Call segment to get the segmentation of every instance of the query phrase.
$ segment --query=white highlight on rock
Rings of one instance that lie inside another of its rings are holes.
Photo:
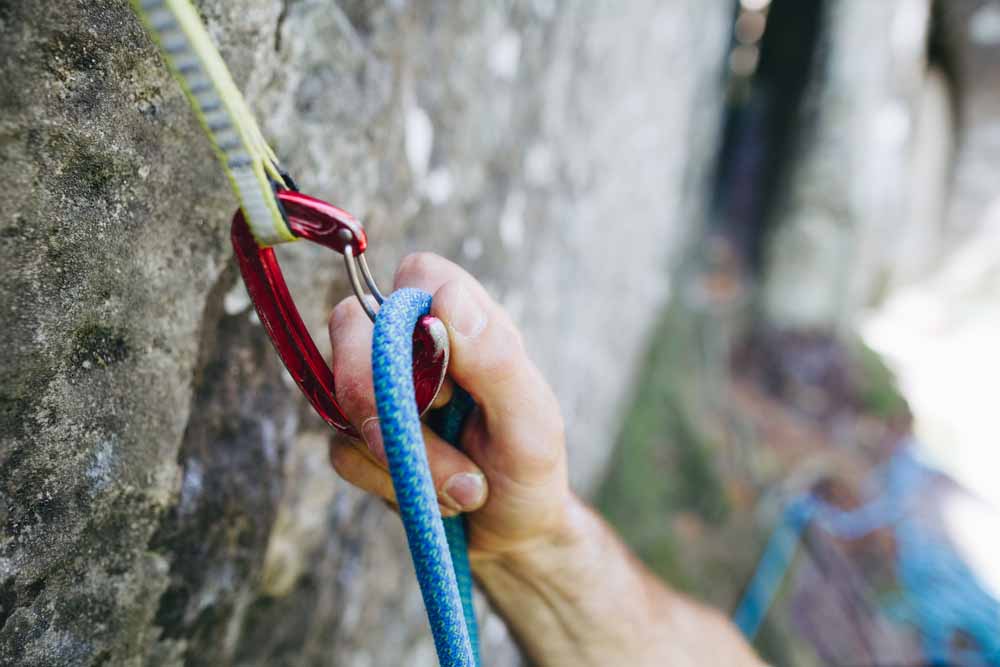
[[[87,473],[88,478],[96,484],[99,488],[103,488],[111,479],[113,456],[113,443],[109,440],[102,440],[94,454],[94,460],[88,468]]]
[[[539,18],[547,20],[552,18],[555,14],[556,10],[556,4],[555,0],[534,0],[532,7],[534,11]]]
[[[462,247],[463,256],[472,261],[479,259],[482,256],[484,249],[483,243],[479,237],[470,237],[463,240]]]
[[[525,155],[524,162],[525,178],[530,185],[541,187],[551,184],[554,179],[555,171],[555,156],[550,146],[543,142],[537,142],[530,146]]]
[[[874,137],[888,148],[893,148],[905,142],[909,136],[911,123],[909,114],[906,108],[900,103],[891,103],[884,106],[879,110],[874,119]]]
[[[963,555],[984,584],[993,595],[1000,599],[1000,569],[997,565],[996,554],[1000,553],[1000,516],[996,508],[976,497],[967,494],[951,493],[944,497],[941,509],[950,537],[954,542],[959,553]]]
[[[516,77],[519,67],[521,47],[521,39],[519,34],[512,30],[505,30],[495,42],[489,52],[488,60],[491,71],[499,78],[505,80],[512,80]]]
[[[891,43],[897,55],[902,59],[908,60],[917,57],[918,51],[925,48],[927,28],[929,24],[928,16],[930,3],[923,0],[906,0],[899,5],[891,24]]]
[[[996,352],[996,341],[1000,339],[1000,266],[995,259],[1000,251],[1000,198],[992,206],[978,233],[967,241],[937,270],[916,283],[898,288],[888,295],[883,305],[866,317],[860,330],[867,343],[884,357],[898,378],[902,392],[914,412],[916,433],[931,460],[1000,509],[1000,492],[995,481],[995,471],[1000,468],[1000,448],[996,447],[995,392],[996,377],[1000,377],[1000,356]]]
[[[454,185],[451,173],[446,167],[440,167],[431,171],[427,176],[424,186],[424,194],[431,203],[435,205],[441,205],[447,202],[452,196],[454,189]]]
[[[519,291],[512,291],[505,293],[502,300],[504,308],[515,323],[523,321],[524,314],[526,307],[526,295]]]
[[[407,108],[405,116],[405,151],[411,171],[416,179],[421,182],[428,172],[433,145],[434,129],[430,117],[422,108],[414,105]]]
[[[202,494],[204,473],[203,467],[198,460],[192,458],[187,460],[185,467],[184,474],[181,486],[179,504],[178,508],[181,514],[188,514],[194,510],[198,497]]]
[[[499,223],[499,234],[501,242],[507,249],[515,249],[521,247],[524,241],[524,216],[526,205],[526,198],[524,193],[518,189],[508,194]]]
[[[223,302],[223,307],[226,314],[231,316],[239,314],[245,311],[251,305],[251,301],[244,284],[242,280],[238,280],[234,286],[225,294]]]
[[[1000,44],[1000,7],[994,4],[989,4],[981,7],[969,18],[969,34],[974,43],[986,46]]]

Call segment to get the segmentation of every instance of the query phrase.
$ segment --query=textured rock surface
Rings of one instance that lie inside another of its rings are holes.
[[[379,505],[335,480],[325,461],[326,433],[286,381],[236,279],[226,236],[234,199],[182,97],[123,0],[40,3],[17,0],[0,5],[0,170],[8,190],[0,224],[0,307],[8,341],[0,360],[0,664],[46,665],[313,664],[362,665],[433,664],[433,655],[397,521]],[[718,116],[716,83],[727,19],[726,3],[483,3],[323,2],[284,0],[204,1],[198,6],[266,130],[305,190],[339,203],[366,219],[373,241],[372,260],[384,283],[403,252],[422,248],[454,257],[483,279],[525,327],[528,344],[560,394],[569,421],[574,482],[586,490],[604,463],[627,387],[656,307],[667,295],[665,274],[685,235]],[[290,282],[319,341],[327,310],[346,293],[336,258],[305,246],[281,250]],[[484,633],[492,665],[517,663],[500,621],[489,618]]]

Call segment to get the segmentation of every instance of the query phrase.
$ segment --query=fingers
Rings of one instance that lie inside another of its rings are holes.
[[[355,486],[367,492],[394,503],[395,499],[391,478],[387,472],[376,464],[364,448],[364,444],[345,438],[333,438],[330,445],[330,461],[335,471],[344,479]]]
[[[425,428],[424,435],[430,461],[432,478],[442,510],[445,515],[453,515],[461,511],[474,511],[484,504],[488,493],[485,477],[463,454]],[[332,441],[330,454],[333,467],[345,480],[390,502],[396,502],[393,485],[384,460],[372,455],[362,443],[342,438]]]
[[[476,464],[464,453],[438,436],[425,424],[422,429],[435,488],[438,490],[439,499],[443,504],[462,511],[472,511],[479,508],[485,503],[488,493],[486,477]]]
[[[371,430],[371,419],[377,417],[373,389],[371,361],[371,346],[373,325],[361,306],[354,297],[348,297],[340,302],[333,310],[328,325],[332,348],[332,366],[334,378],[336,400],[342,407],[351,423],[368,442],[366,427]]]
[[[336,396],[350,422],[364,438],[364,444],[339,440],[331,447],[331,460],[339,473],[355,485],[386,499],[392,499],[392,487],[374,397],[371,364],[371,341],[373,326],[360,305],[352,296],[336,306],[328,322],[333,350],[333,366]],[[431,433],[426,427],[424,433],[432,475],[443,505],[453,510],[471,511],[482,505],[486,495],[485,477],[469,457]]]

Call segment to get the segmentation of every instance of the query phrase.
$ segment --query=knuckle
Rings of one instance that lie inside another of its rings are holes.
[[[332,339],[336,335],[346,326],[350,324],[355,314],[355,298],[351,295],[341,300],[333,309],[328,320],[328,328]]]
[[[488,374],[497,380],[511,379],[520,371],[526,360],[523,338],[518,330],[510,326],[499,326],[491,340],[490,349],[480,356],[483,372]]]
[[[372,402],[371,397],[365,388],[365,384],[356,372],[348,364],[344,363],[335,368],[335,377],[334,381],[337,401],[342,405],[348,414],[354,421],[358,421],[357,417],[365,417]]]
[[[526,349],[522,331],[518,328],[505,309],[497,308],[498,315],[495,319],[498,335],[508,339],[516,352],[524,354]]]
[[[564,440],[564,427],[561,418],[549,416],[544,422],[534,424],[530,430],[526,429],[516,433],[514,437],[521,445],[516,448],[518,460],[517,464],[520,469],[535,475],[547,475],[558,469],[563,465],[565,453]]]
[[[550,421],[549,428],[545,434],[546,441],[555,445],[549,449],[556,455],[554,458],[558,458],[558,454],[561,452],[565,442],[566,434],[565,423],[560,413],[556,412],[556,416]]]

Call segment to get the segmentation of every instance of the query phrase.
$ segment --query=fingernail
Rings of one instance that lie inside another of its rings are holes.
[[[380,423],[378,417],[372,417],[365,420],[362,426],[362,436],[368,447],[371,454],[384,463],[387,463],[382,436],[380,428]]]
[[[474,337],[482,331],[486,324],[486,314],[478,302],[468,291],[465,287],[459,285],[455,295],[455,302],[450,315],[450,324],[456,332],[466,337]]]
[[[444,486],[442,493],[449,502],[461,510],[467,511],[476,509],[484,503],[486,489],[485,480],[482,474],[474,473],[459,473],[451,477]]]

